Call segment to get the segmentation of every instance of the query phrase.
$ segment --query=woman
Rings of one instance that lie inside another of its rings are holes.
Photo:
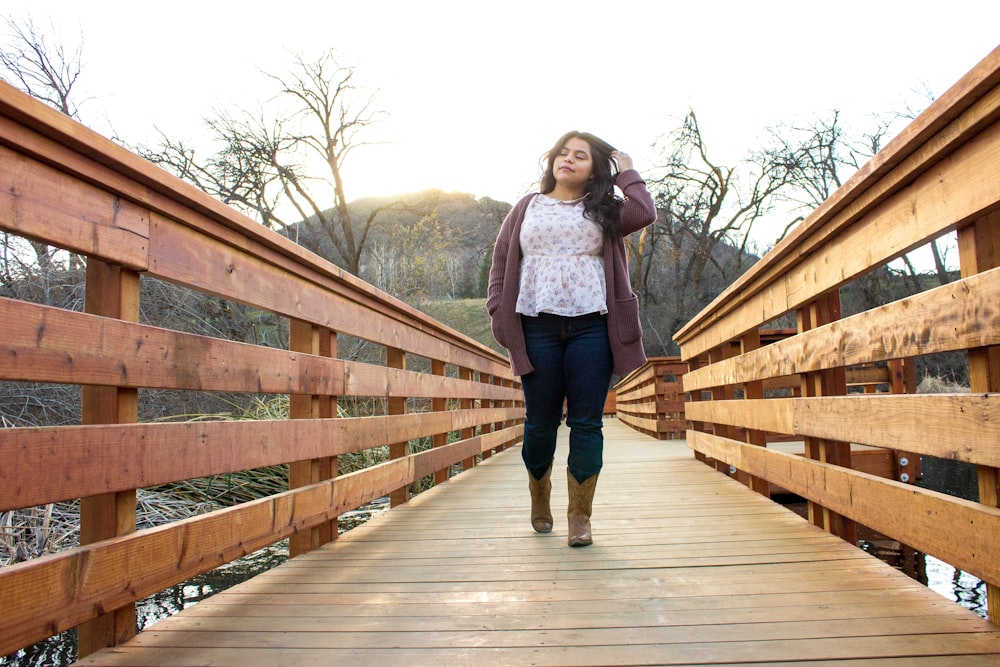
[[[613,372],[623,376],[645,363],[637,302],[628,277],[624,237],[656,221],[655,205],[630,157],[591,134],[572,131],[561,137],[547,154],[539,192],[520,199],[502,223],[492,258],[487,304],[495,339],[508,350],[514,375],[521,376],[526,412],[521,456],[528,470],[532,526],[537,532],[550,533],[553,523],[549,502],[556,436],[565,403],[570,449],[567,467],[569,546],[584,546],[592,543],[590,519],[597,478],[603,464],[603,408]],[[624,193],[624,200],[615,195],[615,185]]]

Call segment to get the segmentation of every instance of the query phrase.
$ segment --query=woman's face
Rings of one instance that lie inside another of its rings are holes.
[[[564,144],[560,152],[553,161],[553,175],[557,183],[572,189],[584,189],[593,174],[593,165],[592,150],[588,142],[578,137],[572,137]]]

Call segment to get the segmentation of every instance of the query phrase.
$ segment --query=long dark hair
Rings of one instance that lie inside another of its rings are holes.
[[[576,131],[570,131],[561,137],[556,143],[542,158],[544,171],[540,183],[540,191],[545,195],[555,188],[556,182],[552,164],[570,139],[579,138],[587,142],[591,149],[593,166],[591,179],[584,202],[584,216],[598,224],[607,235],[617,231],[620,207],[622,200],[614,194],[615,179],[618,173],[617,165],[610,156],[616,149],[605,141],[589,133]]]

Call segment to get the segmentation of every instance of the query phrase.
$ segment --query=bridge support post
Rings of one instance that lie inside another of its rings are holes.
[[[403,350],[395,348],[386,347],[386,364],[388,368],[406,369],[406,356]],[[401,415],[406,414],[407,397],[393,396],[389,395],[387,399],[387,415]],[[389,444],[389,459],[405,458],[409,453],[409,445],[408,441]],[[390,492],[390,507],[395,507],[406,502],[409,497],[409,486],[404,486]]]
[[[473,370],[468,368],[459,368],[459,376],[461,380],[472,381],[474,376]],[[472,410],[475,406],[475,401],[471,398],[460,398],[461,405],[461,409],[466,410]],[[462,440],[471,438],[475,436],[475,427],[468,427],[461,430],[460,436]],[[475,466],[475,456],[462,460],[463,470],[468,470]]]
[[[808,331],[841,318],[841,307],[839,291],[835,290],[818,298],[797,311],[798,332]],[[801,396],[846,396],[846,373],[843,367],[813,372],[801,373]],[[805,439],[805,456],[811,459],[852,468],[850,443],[808,436]],[[853,521],[811,501],[808,504],[809,521],[852,544],[857,546],[857,529]]]
[[[689,372],[696,370],[701,367],[707,365],[707,360],[703,356],[690,359],[688,363]],[[687,402],[697,402],[704,399],[702,390],[693,390],[687,393]],[[691,430],[701,432],[708,432],[708,425],[704,422],[691,421],[690,426]],[[703,463],[709,464],[709,460],[705,454],[697,450],[694,451],[695,458]]]
[[[438,376],[446,376],[446,366],[444,361],[434,359],[431,362],[431,374]],[[447,399],[440,397],[431,399],[431,407],[434,412],[444,412],[447,408]],[[445,468],[434,472],[434,484],[437,485],[448,481],[450,474],[449,468]],[[432,441],[432,447],[438,447],[446,445],[448,441],[448,433],[433,434]]]
[[[91,257],[87,263],[85,301],[85,312],[135,322],[139,321],[140,279],[139,274]],[[84,545],[136,532],[136,491],[132,490],[83,498],[80,502],[80,544]],[[101,424],[134,423],[138,417],[138,391],[133,388],[96,386],[82,386],[82,421],[84,425]],[[78,656],[82,658],[103,648],[118,645],[133,637],[136,629],[136,612],[134,603],[108,612],[78,627]]]
[[[337,339],[335,332],[314,326],[307,322],[292,319],[290,323],[290,350],[326,357],[336,357]],[[337,456],[289,463],[289,488],[294,489],[336,477],[338,470]],[[290,395],[289,400],[289,418],[294,419],[318,419],[331,418],[337,414],[337,397],[326,395]],[[308,552],[336,539],[338,534],[338,519],[335,517],[329,521],[289,538],[289,555],[293,557]]]
[[[1000,211],[996,211],[977,220],[973,224],[958,230],[961,276],[965,278],[1000,266]],[[969,368],[970,390],[973,394],[1000,392],[1000,345],[969,349],[968,364]],[[979,465],[978,470],[979,502],[990,507],[1000,507],[1000,468]],[[1000,582],[986,582],[988,616],[992,623],[1000,626]]]
[[[738,341],[731,341],[709,351],[709,364],[715,363],[738,356],[740,350]],[[749,476],[746,472],[738,470],[731,474],[729,464],[723,461],[715,461],[715,469],[724,474],[734,476],[739,481],[745,484],[749,484]],[[735,388],[732,384],[712,388],[712,400],[733,400],[735,396]],[[715,425],[714,426],[714,434],[732,439],[740,439],[737,427],[728,425]]]
[[[746,353],[761,347],[760,331],[755,328],[743,335],[740,342],[741,346],[741,353]],[[767,480],[756,476],[747,475],[746,483],[754,491],[770,498],[770,486]],[[758,380],[745,383],[743,387],[744,399],[763,399],[763,382]],[[745,435],[747,443],[763,447],[767,447],[766,434],[762,431],[748,428]]]

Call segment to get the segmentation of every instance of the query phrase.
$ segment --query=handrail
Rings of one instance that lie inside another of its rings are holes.
[[[761,260],[674,335],[691,367],[682,380],[691,397],[685,411],[694,424],[687,440],[699,457],[737,468],[745,481],[764,494],[772,483],[808,498],[811,521],[853,542],[855,521],[943,560],[988,582],[990,618],[1000,619],[1000,510],[997,506],[1000,487],[1000,161],[1000,52],[997,48],[946,93]],[[921,245],[957,229],[962,277],[956,282],[842,319],[839,289]],[[978,466],[980,502],[975,503],[851,470],[851,442],[968,462]],[[929,395],[847,394],[852,372],[871,387],[872,373],[855,367],[887,362],[912,374],[913,358],[948,351],[967,351],[972,394]],[[796,314],[797,334],[762,346],[760,330],[787,313]],[[798,457],[765,448],[771,432],[803,438],[807,457]],[[767,384],[788,383],[793,380],[795,395],[766,396]]]
[[[0,429],[0,512],[75,499],[81,499],[81,547],[0,568],[0,656],[79,624],[80,656],[122,642],[135,633],[135,601],[287,537],[293,557],[336,538],[338,515],[388,493],[395,503],[407,501],[409,485],[428,477],[442,483],[453,465],[467,466],[517,442],[524,411],[518,384],[504,356],[365,283],[63,115],[0,82],[0,230],[87,257],[86,313],[1,297],[0,380],[57,383],[82,386],[82,424]],[[290,349],[282,350],[139,324],[139,280],[146,275],[288,318]],[[152,529],[135,530],[135,493],[139,488],[279,464],[289,464],[289,491]],[[290,420],[137,423],[137,390],[152,389],[289,395]],[[340,334],[384,347],[385,366],[336,358]],[[338,477],[337,455],[389,445],[390,461]],[[383,416],[336,417],[340,397],[377,397],[388,406]],[[431,438],[433,448],[411,453],[408,442]],[[412,413],[412,399],[418,399],[428,410]]]
[[[615,386],[617,418],[635,430],[660,439],[682,439],[689,425],[685,417],[682,375],[688,371],[688,364],[681,361],[679,357],[655,357],[647,360],[646,364],[621,379]]]

